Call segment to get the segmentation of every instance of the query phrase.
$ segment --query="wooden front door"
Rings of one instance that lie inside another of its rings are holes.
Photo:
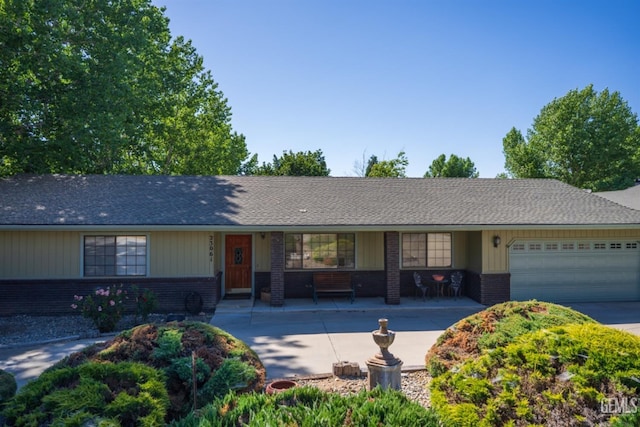
[[[225,242],[225,293],[251,293],[252,279],[252,235],[227,235]]]

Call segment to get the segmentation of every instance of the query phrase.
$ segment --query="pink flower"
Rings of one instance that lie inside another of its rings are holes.
[[[71,304],[72,309],[77,309],[78,306],[75,304]]]
[[[111,300],[109,302],[110,306],[114,306],[115,305],[115,301]]]

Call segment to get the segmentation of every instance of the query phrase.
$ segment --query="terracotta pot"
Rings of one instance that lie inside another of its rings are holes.
[[[298,386],[294,381],[286,380],[279,380],[268,383],[265,390],[267,394],[272,394],[280,392]]]

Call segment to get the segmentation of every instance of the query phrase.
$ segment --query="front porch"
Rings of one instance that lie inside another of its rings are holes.
[[[216,305],[216,313],[261,313],[310,312],[379,312],[382,317],[391,311],[395,313],[406,310],[426,309],[424,310],[441,309],[474,309],[483,310],[485,306],[467,297],[454,298],[450,297],[438,298],[430,298],[424,301],[419,297],[400,297],[400,304],[390,305],[385,303],[384,297],[358,297],[352,304],[347,297],[331,297],[319,299],[316,305],[311,298],[287,298],[281,306],[273,306],[258,299],[223,299]]]

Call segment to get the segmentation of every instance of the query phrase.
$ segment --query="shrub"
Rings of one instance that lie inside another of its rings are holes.
[[[135,318],[137,323],[139,317],[143,322],[146,322],[149,315],[157,308],[158,304],[158,300],[156,295],[151,289],[145,288],[141,290],[136,286],[132,286],[131,291],[135,296],[136,309],[135,310]]]
[[[639,415],[632,414],[616,419],[602,409],[603,399],[633,402],[640,390],[640,337],[598,324],[587,323],[557,326],[522,335],[509,345],[489,351],[474,360],[470,359],[436,378],[431,383],[431,401],[445,423],[453,425],[493,426],[506,425],[597,425],[611,421],[623,423]]]
[[[406,398],[401,392],[377,388],[369,392],[364,391],[348,396],[324,392],[312,387],[300,387],[271,395],[254,393],[239,395],[231,392],[200,411],[191,414],[183,419],[170,424],[174,427],[209,426],[235,426],[239,425],[256,426],[317,426],[440,426],[436,413]]]
[[[425,365],[433,377],[437,377],[453,367],[469,359],[475,358],[487,351],[505,346],[521,335],[531,332],[555,326],[570,324],[597,323],[586,315],[566,307],[550,303],[534,301],[518,302],[512,301],[495,305],[461,320],[446,330],[439,338],[425,356]]]
[[[112,363],[131,362],[143,363],[161,372],[164,379],[164,386],[169,396],[168,420],[177,419],[189,413],[193,408],[195,403],[199,407],[211,402],[215,396],[224,396],[230,389],[242,393],[261,390],[264,386],[265,370],[257,355],[246,344],[220,329],[202,322],[171,322],[163,325],[145,324],[123,332],[107,343],[97,344],[66,358],[51,368],[52,370],[82,365],[88,362]],[[194,378],[192,374],[192,357],[196,359],[196,372],[195,381],[197,402],[193,402],[193,392]]]
[[[70,305],[74,310],[79,309],[84,317],[91,319],[100,332],[110,332],[114,331],[124,312],[124,303],[126,298],[126,291],[122,289],[122,285],[118,286],[113,285],[107,288],[98,288],[93,295],[84,296],[74,295],[74,303]]]
[[[17,390],[17,383],[14,376],[10,373],[0,369],[0,408],[2,404],[12,398],[15,394]]]
[[[168,396],[164,386],[162,374],[153,368],[137,363],[86,363],[79,366],[56,369],[44,372],[38,380],[28,383],[8,405],[3,412],[7,419],[7,424],[19,426],[42,425],[102,425],[151,426],[164,424],[169,404]]]

